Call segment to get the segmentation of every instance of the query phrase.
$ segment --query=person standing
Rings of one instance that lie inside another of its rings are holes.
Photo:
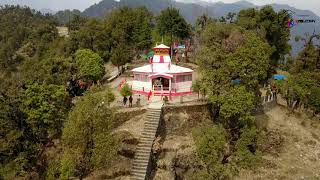
[[[152,91],[150,89],[150,92],[148,94],[148,101],[149,101],[152,95]]]
[[[123,100],[123,104],[125,107],[128,99],[127,98],[127,97],[124,96]]]
[[[131,95],[129,98],[129,107],[132,107],[133,99],[133,97]]]
[[[139,107],[141,106],[141,97],[140,94],[136,102],[136,106]]]

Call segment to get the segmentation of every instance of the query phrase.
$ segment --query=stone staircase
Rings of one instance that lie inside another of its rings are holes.
[[[156,105],[154,104],[149,106],[147,116],[145,120],[144,127],[135,155],[132,172],[132,179],[137,180],[144,180],[148,178],[149,169],[150,163],[150,155],[151,157],[153,143],[157,132],[160,120],[161,112],[162,105]]]

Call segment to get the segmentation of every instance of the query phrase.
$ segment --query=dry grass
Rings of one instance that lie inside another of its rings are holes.
[[[267,134],[271,140],[271,144],[279,137],[283,138],[283,142],[278,150],[273,149],[275,148],[267,149],[263,157],[265,160],[265,165],[255,171],[250,171],[244,170],[240,172],[240,176],[236,179],[304,179],[320,179],[320,143],[319,139],[320,135],[320,129],[318,125],[320,122],[315,122],[307,118],[303,114],[299,116],[292,115],[287,117],[286,109],[282,107],[277,106],[269,112],[267,114],[269,118],[268,127],[268,131],[274,133],[270,134]]]

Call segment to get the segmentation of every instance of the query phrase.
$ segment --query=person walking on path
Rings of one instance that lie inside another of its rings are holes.
[[[133,97],[131,95],[129,98],[129,107],[132,107],[133,99]]]
[[[150,89],[150,92],[148,94],[148,101],[149,101],[152,95],[152,91]]]
[[[127,98],[127,97],[124,96],[123,100],[123,104],[125,107],[128,99]]]
[[[136,102],[136,106],[139,107],[141,106],[141,97],[140,94]]]

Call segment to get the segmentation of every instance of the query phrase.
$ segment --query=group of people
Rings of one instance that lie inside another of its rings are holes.
[[[125,97],[123,97],[123,104],[126,108],[128,100],[129,100],[129,107],[133,107],[133,98],[131,95],[129,98]],[[137,106],[140,106],[140,100],[141,102],[140,94],[139,96],[136,103]]]
[[[78,96],[82,96],[84,92],[85,92],[95,83],[91,80],[86,83],[82,80],[81,79],[77,79],[74,77],[68,81],[66,85],[66,91],[73,97]]]

